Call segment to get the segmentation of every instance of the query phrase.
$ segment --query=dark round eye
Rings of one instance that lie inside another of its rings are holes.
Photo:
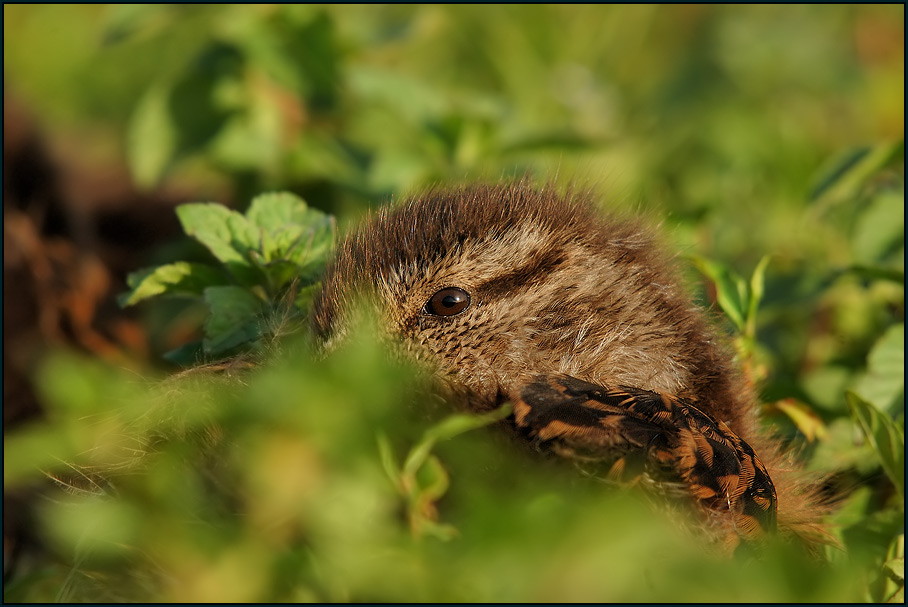
[[[462,289],[455,287],[449,287],[439,291],[432,296],[426,304],[425,309],[427,313],[439,316],[452,316],[458,314],[467,308],[470,303],[470,297],[468,293]]]

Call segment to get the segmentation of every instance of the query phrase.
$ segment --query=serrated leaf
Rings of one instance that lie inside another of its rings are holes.
[[[176,295],[201,296],[205,288],[223,283],[225,276],[213,268],[203,264],[184,262],[174,263],[147,269],[132,273],[127,277],[127,283],[133,290],[119,296],[118,301],[121,307],[127,307],[154,296],[163,295]]]
[[[905,473],[904,460],[905,456],[904,435],[904,430],[895,423],[891,418],[880,411],[852,391],[846,391],[846,397],[854,417],[868,442],[878,457],[884,470],[896,488],[898,497],[904,501],[904,489]]]
[[[204,324],[204,332],[203,347],[206,354],[213,355],[225,352],[241,344],[252,341],[260,337],[261,318],[263,313],[263,302],[248,290],[237,286],[220,286],[204,289],[204,299],[209,307],[209,315]]]
[[[335,230],[333,217],[323,215],[314,221],[310,221],[303,245],[298,254],[294,256],[294,261],[300,265],[300,274],[301,278],[310,280],[319,275],[324,267],[334,247]]]
[[[251,203],[246,214],[248,221],[257,228],[262,228],[269,232],[276,232],[290,224],[298,224],[303,225],[307,224],[310,210],[304,200],[290,192],[274,192],[256,196]]]
[[[247,214],[250,223],[264,235],[262,252],[268,261],[283,258],[299,266],[323,265],[324,259],[333,246],[333,222],[331,217],[316,209],[309,208],[303,200],[292,194],[284,192],[261,195],[254,199]]]
[[[203,244],[222,262],[235,262],[247,264],[246,252],[255,245],[255,233],[249,228],[248,223],[242,215],[218,203],[191,203],[178,206],[176,212],[185,232]]]
[[[257,196],[252,202],[246,214],[249,223],[258,231],[261,241],[261,252],[266,263],[286,256],[287,252],[300,240],[304,231],[304,220],[306,216],[307,207],[304,201],[292,194],[284,192],[277,192]]]
[[[883,411],[888,411],[904,391],[905,352],[904,335],[904,324],[900,323],[890,327],[874,345],[868,356],[867,371],[855,385],[854,391],[864,399]]]
[[[245,285],[257,284],[259,278],[250,261],[249,250],[258,248],[258,234],[242,215],[220,204],[214,203],[190,203],[178,206],[176,212],[185,232],[206,246],[217,259],[226,265],[229,271]]]

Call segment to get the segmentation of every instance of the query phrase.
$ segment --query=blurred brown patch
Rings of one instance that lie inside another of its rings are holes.
[[[148,357],[147,336],[131,310],[120,310],[115,301],[116,294],[126,289],[126,274],[146,264],[150,252],[162,242],[175,238],[181,232],[172,207],[190,197],[173,192],[138,192],[132,185],[125,166],[89,166],[75,151],[53,155],[34,122],[18,101],[6,98],[4,109],[4,278],[4,423],[11,424],[38,414],[38,407],[28,387],[35,362],[48,346],[67,346],[122,364],[142,364]]]
[[[75,152],[55,155],[26,110],[15,100],[5,96],[3,155],[3,414],[4,432],[42,414],[33,382],[34,369],[44,352],[52,347],[68,347],[124,365],[135,366],[148,362],[148,339],[133,310],[120,310],[114,296],[126,289],[126,274],[147,264],[149,254],[156,246],[181,234],[172,207],[191,198],[175,192],[139,192],[133,188],[125,166],[90,166]],[[4,493],[4,575],[22,543],[27,542],[26,523],[28,498]]]

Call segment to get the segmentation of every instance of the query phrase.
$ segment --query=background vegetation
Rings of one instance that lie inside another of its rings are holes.
[[[904,7],[900,5],[642,6],[352,6],[4,5],[4,543],[5,601],[795,601],[904,600]],[[305,336],[306,292],[289,300],[290,287],[312,286],[330,244],[323,212],[337,217],[341,232],[370,207],[433,183],[524,177],[594,185],[606,206],[641,213],[661,224],[669,244],[692,258],[690,280],[704,304],[713,306],[760,391],[767,420],[795,446],[807,466],[830,475],[830,489],[848,496],[832,519],[842,547],[828,549],[829,564],[814,563],[789,546],[771,544],[761,560],[727,561],[711,556],[635,493],[607,491],[597,479],[524,452],[477,419],[455,416],[419,391],[419,373],[388,363],[366,327],[358,343],[324,361],[313,360]],[[242,269],[181,211],[182,225],[196,240],[181,236],[173,204],[217,201],[244,212],[255,195],[274,190],[290,191],[282,209],[326,246],[299,255],[278,219],[248,208],[247,221],[274,230],[270,243],[239,243]],[[239,360],[194,372],[170,364],[204,362],[236,351],[251,352],[256,369]],[[178,261],[176,274],[138,274],[127,284],[126,273]],[[143,300],[142,284],[191,296]]]

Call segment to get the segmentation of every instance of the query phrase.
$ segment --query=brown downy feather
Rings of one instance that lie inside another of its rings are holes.
[[[386,330],[411,357],[431,365],[450,400],[476,412],[490,409],[510,400],[516,409],[509,423],[533,443],[570,457],[602,460],[619,469],[630,456],[644,459],[646,474],[660,483],[683,486],[720,544],[732,548],[741,540],[756,540],[775,527],[813,547],[830,540],[820,522],[824,513],[815,485],[757,424],[754,396],[712,328],[682,288],[670,259],[662,253],[651,236],[634,222],[596,216],[589,201],[521,183],[432,191],[392,209],[383,209],[346,240],[328,270],[312,314],[315,331],[328,346],[344,336],[353,299],[366,292],[377,305]]]

